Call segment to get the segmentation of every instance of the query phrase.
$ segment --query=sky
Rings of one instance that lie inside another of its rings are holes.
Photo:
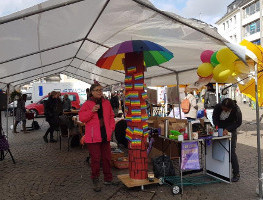
[[[166,11],[172,12],[187,18],[195,18],[203,21],[209,24],[214,25],[217,20],[218,20],[226,13],[227,7],[233,0],[150,0],[154,5],[156,7],[161,10]],[[27,8],[39,3],[46,1],[47,0],[0,0],[0,17],[10,14],[23,9]]]

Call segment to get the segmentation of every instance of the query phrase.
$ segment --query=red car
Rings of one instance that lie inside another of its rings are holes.
[[[34,113],[35,117],[39,115],[44,115],[44,101],[48,99],[48,96],[46,95],[40,100],[36,103],[33,103],[26,106],[26,110],[27,109]],[[64,95],[64,94],[68,94],[68,96],[71,101],[72,109],[80,109],[80,101],[78,93],[73,92],[69,92],[67,93],[61,93],[62,99]]]

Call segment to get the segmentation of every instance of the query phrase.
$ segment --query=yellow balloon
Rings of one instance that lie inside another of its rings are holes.
[[[233,65],[227,65],[219,64],[214,68],[213,73],[213,77],[215,81],[220,83],[224,83],[228,80],[229,76],[233,73],[233,69],[234,69]]]
[[[213,66],[209,63],[204,63],[200,64],[197,70],[198,77],[199,76],[204,78],[209,76],[212,75],[214,67],[213,69]]]
[[[216,57],[219,62],[220,63],[224,64],[228,64],[232,63],[237,59],[239,58],[228,48],[223,48],[221,49],[217,52]]]

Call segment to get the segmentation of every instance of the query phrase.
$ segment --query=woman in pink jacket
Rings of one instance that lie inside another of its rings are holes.
[[[112,175],[110,162],[111,160],[111,151],[110,142],[112,134],[115,128],[114,114],[111,105],[109,101],[103,98],[103,92],[102,86],[97,83],[90,86],[90,98],[83,104],[79,113],[79,118],[85,125],[85,137],[84,141],[88,144],[88,148],[91,158],[91,171],[92,169],[91,177],[93,181],[94,187],[94,191],[98,192],[102,190],[101,189],[99,183],[100,164],[100,160],[102,160],[102,164],[104,177],[104,184],[107,185],[112,184]]]

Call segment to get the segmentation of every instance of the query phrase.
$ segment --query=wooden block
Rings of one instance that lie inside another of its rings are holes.
[[[153,182],[149,182],[148,179],[139,180],[133,179],[130,178],[129,174],[122,174],[124,175],[119,175],[117,176],[120,181],[122,181],[123,184],[130,188],[131,187],[136,187],[144,185],[155,184],[159,183],[159,179],[156,178],[155,177]]]

